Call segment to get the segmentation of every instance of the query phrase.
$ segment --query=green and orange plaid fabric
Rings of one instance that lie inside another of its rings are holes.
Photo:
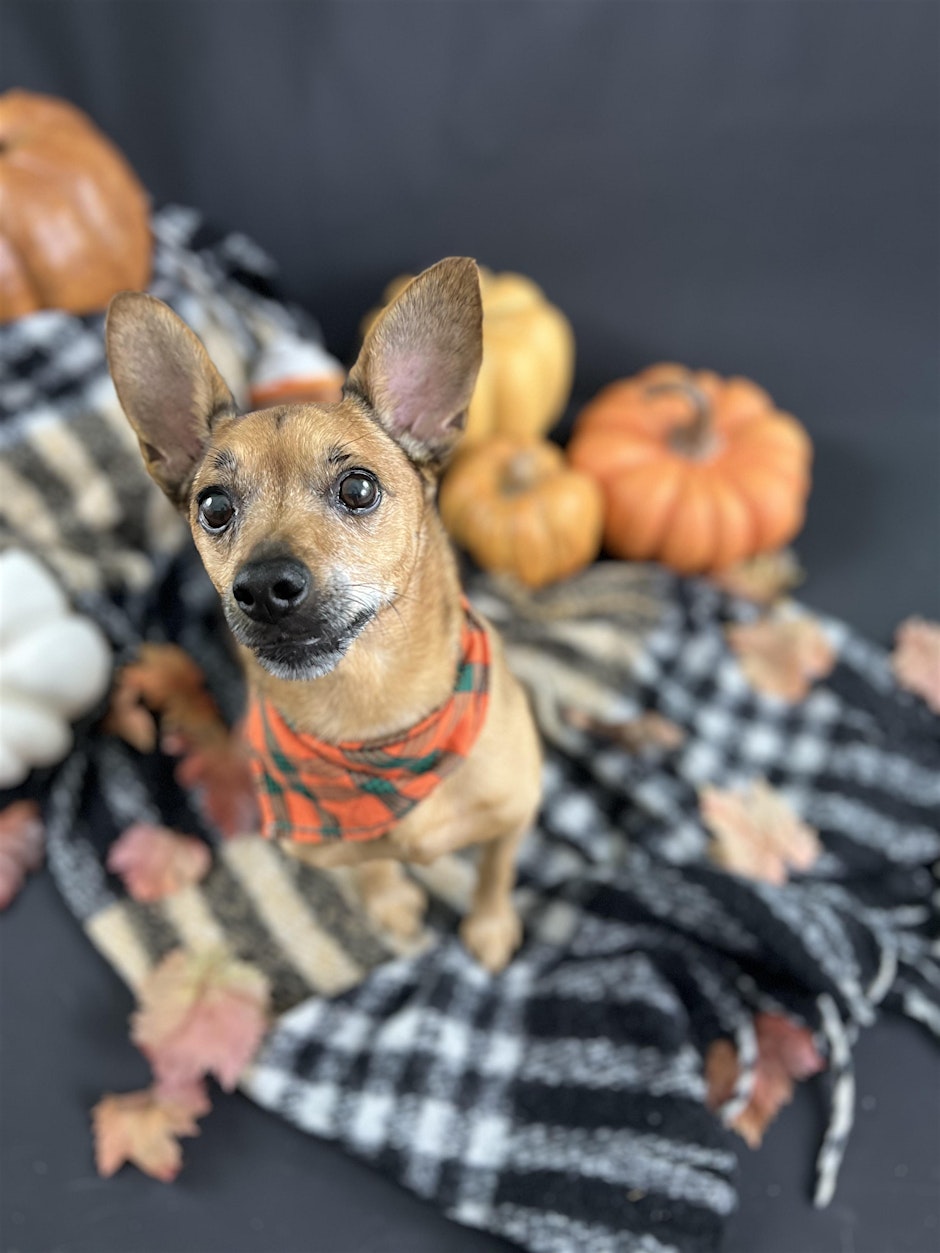
[[[466,605],[461,650],[454,691],[446,703],[400,737],[388,741],[330,744],[294,730],[270,702],[253,696],[243,727],[257,787],[264,836],[313,843],[337,840],[367,841],[386,834],[468,755],[483,725],[488,703],[490,645],[486,630]]]

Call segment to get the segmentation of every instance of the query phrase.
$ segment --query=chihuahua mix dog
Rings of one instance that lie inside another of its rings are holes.
[[[459,438],[481,361],[482,312],[477,267],[471,259],[451,257],[415,278],[372,326],[338,402],[285,405],[242,415],[198,338],[164,303],[144,293],[121,293],[110,304],[106,334],[111,375],[151,476],[185,515],[244,662],[250,695],[246,726],[266,829],[286,850],[318,867],[354,865],[365,907],[376,922],[406,936],[420,929],[426,900],[400,862],[424,863],[468,846],[481,844],[476,893],[460,931],[466,947],[490,971],[502,970],[522,939],[512,899],[516,851],[540,800],[540,748],[525,695],[507,667],[499,638],[462,598],[456,563],[435,507],[437,478]]]

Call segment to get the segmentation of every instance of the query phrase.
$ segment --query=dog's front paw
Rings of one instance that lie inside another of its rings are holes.
[[[522,924],[514,908],[507,907],[498,912],[472,913],[463,920],[460,929],[461,939],[468,950],[490,973],[497,973],[505,967],[522,941]]]
[[[379,891],[364,895],[364,906],[371,921],[378,927],[401,939],[412,939],[420,933],[427,908],[427,896],[424,890],[412,880],[402,875],[398,880]]]

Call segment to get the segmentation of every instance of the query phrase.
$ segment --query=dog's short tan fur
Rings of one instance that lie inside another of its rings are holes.
[[[230,393],[196,337],[166,306],[144,294],[126,293],[113,300],[106,331],[112,376],[152,477],[189,517],[195,541],[236,633],[250,685],[269,699],[297,730],[330,742],[383,739],[404,732],[446,701],[453,690],[462,618],[458,573],[435,507],[436,475],[457,440],[481,359],[481,314],[477,268],[468,259],[448,259],[418,277],[372,327],[339,403],[293,405],[238,416]],[[287,850],[317,866],[357,865],[365,905],[379,922],[403,933],[416,931],[424,911],[423,895],[396,862],[424,863],[469,845],[482,844],[476,893],[461,933],[469,949],[491,970],[503,968],[520,940],[520,925],[511,900],[516,849],[539,802],[539,747],[525,697],[508,670],[499,639],[488,626],[493,658],[487,719],[470,756],[386,836],[366,843],[284,844]],[[240,618],[231,587],[240,570],[271,553],[287,553],[310,572],[313,587],[339,622],[371,614],[365,626],[326,658],[291,653],[293,670],[274,664]],[[368,470],[381,482],[381,501],[372,513],[349,515],[336,505],[336,481],[351,467]],[[200,521],[200,499],[209,488],[222,490],[239,503],[236,518],[225,535],[209,534]]]

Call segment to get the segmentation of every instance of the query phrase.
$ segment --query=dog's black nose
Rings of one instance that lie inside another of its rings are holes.
[[[306,600],[310,586],[310,575],[306,568],[295,559],[277,558],[250,562],[239,571],[232,585],[233,595],[242,612],[253,621],[271,623],[279,622],[300,606]]]

